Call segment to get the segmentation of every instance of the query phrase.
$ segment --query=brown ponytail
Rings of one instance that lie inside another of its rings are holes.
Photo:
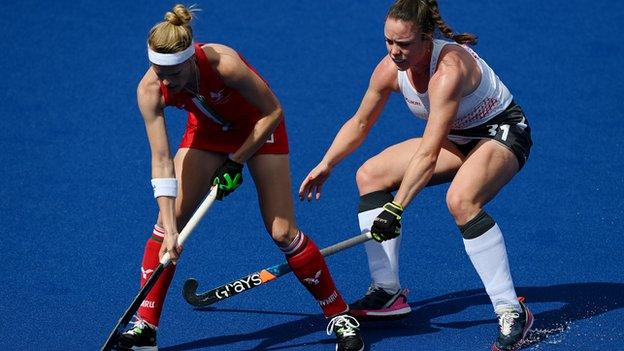
[[[451,39],[460,44],[468,44],[472,45],[476,44],[477,40],[476,35],[469,33],[455,33],[452,28],[447,25],[442,18],[439,11],[438,5],[436,0],[397,0],[390,8],[386,17],[412,23],[414,27],[420,29],[421,33],[432,37],[437,27],[444,37]]]

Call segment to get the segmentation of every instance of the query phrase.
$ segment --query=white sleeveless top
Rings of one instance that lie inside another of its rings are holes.
[[[455,120],[452,125],[451,129],[467,129],[485,123],[507,108],[513,98],[510,92],[484,60],[483,60],[468,46],[436,39],[433,43],[430,66],[430,77],[436,70],[441,49],[446,45],[457,45],[463,48],[474,57],[481,72],[481,80],[476,90],[461,99]],[[413,87],[409,79],[407,71],[398,71],[398,85],[410,110],[415,116],[427,120],[430,109],[428,91],[421,94]]]

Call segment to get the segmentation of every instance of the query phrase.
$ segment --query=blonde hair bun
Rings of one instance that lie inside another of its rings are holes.
[[[180,26],[186,25],[193,19],[192,11],[185,6],[181,4],[176,4],[171,11],[166,12],[164,19],[168,22],[173,25]]]
[[[155,25],[150,31],[148,38],[148,47],[158,53],[174,53],[182,51],[189,47],[193,40],[193,33],[189,23],[194,18],[194,13],[201,10],[193,6],[187,7],[181,4],[176,4],[171,11],[166,12],[165,16],[165,20]]]

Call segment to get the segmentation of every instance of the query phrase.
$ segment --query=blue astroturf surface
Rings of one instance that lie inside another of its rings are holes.
[[[154,222],[157,208],[151,193],[149,148],[135,98],[135,86],[148,66],[144,42],[149,29],[174,3],[158,1],[21,1],[4,4],[1,18],[3,87],[0,91],[0,223],[2,229],[0,291],[0,350],[97,350],[138,290],[142,249]],[[481,40],[475,49],[494,68],[526,112],[533,129],[534,146],[526,166],[487,208],[504,230],[514,282],[535,313],[536,323],[526,350],[621,350],[624,313],[623,212],[624,163],[621,112],[624,53],[620,29],[624,6],[620,1],[444,1],[440,2],[443,18],[456,30],[476,33]],[[197,3],[204,10],[194,25],[197,41],[224,43],[239,50],[267,79],[284,106],[291,148],[293,196],[306,173],[318,162],[340,126],[356,110],[374,66],[385,53],[382,28],[389,1],[204,1]],[[252,182],[248,181],[226,201],[215,205],[189,241],[167,299],[159,334],[160,350],[333,350],[333,337],[327,336],[320,310],[292,275],[202,310],[193,310],[181,297],[182,282],[193,275],[201,282],[200,289],[212,287],[284,260],[264,231]],[[400,321],[363,325],[368,350],[487,350],[496,332],[495,316],[444,203],[447,184],[424,190],[405,213],[401,261],[403,286],[410,288],[411,317]],[[422,133],[423,123],[412,118],[399,96],[393,96],[364,145],[332,172],[320,202],[296,204],[299,225],[323,247],[357,234],[355,173],[361,163],[387,146]],[[327,259],[337,284],[349,302],[364,293],[369,281],[364,249],[360,246]],[[167,110],[171,141],[176,146],[184,126],[184,113]]]

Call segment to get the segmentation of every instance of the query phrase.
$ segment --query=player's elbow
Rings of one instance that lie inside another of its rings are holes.
[[[284,113],[282,108],[281,105],[279,105],[273,110],[274,119],[276,122],[277,123],[281,122],[284,118]]]
[[[371,124],[368,119],[362,118],[361,118],[356,115],[350,120],[350,125],[351,123],[352,128],[356,133],[359,138],[363,138],[367,135],[370,130],[372,125]]]

